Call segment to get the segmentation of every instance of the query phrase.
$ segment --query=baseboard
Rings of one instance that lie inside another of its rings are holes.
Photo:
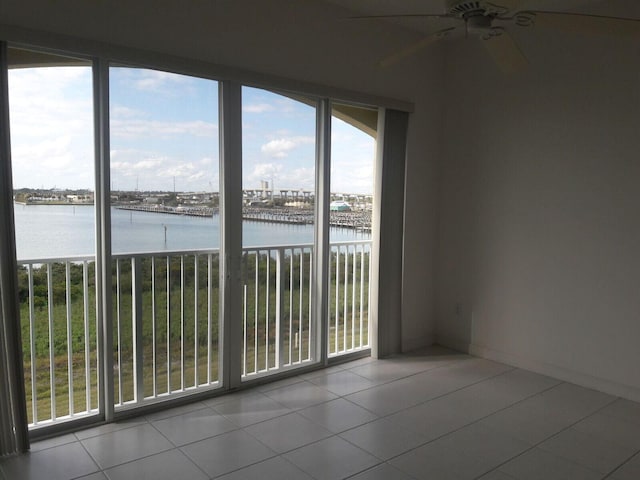
[[[434,335],[430,334],[416,339],[403,340],[401,348],[402,348],[402,352],[408,352],[420,349],[421,348],[433,345],[435,343],[435,339]]]
[[[444,347],[449,348],[456,351],[464,353],[470,353],[470,344],[466,342],[461,341],[458,339],[449,336],[437,335],[435,338],[435,343]]]
[[[633,401],[640,402],[640,388],[623,384],[562,367],[552,364],[540,361],[474,344],[469,345],[469,353],[476,356],[492,360],[535,372],[544,375],[612,395],[628,399]]]

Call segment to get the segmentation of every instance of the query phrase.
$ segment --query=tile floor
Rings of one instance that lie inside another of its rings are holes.
[[[364,359],[244,391],[114,424],[105,425],[35,443],[30,454],[0,460],[0,480],[58,479],[112,480],[129,479],[180,480],[219,479],[351,479],[358,480],[459,479],[509,480],[518,479],[595,479],[628,480],[640,478],[640,404],[490,361],[434,347],[423,351],[386,360]]]

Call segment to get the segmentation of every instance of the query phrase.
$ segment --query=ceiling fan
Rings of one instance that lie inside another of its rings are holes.
[[[609,34],[640,38],[640,19],[615,17],[556,11],[520,10],[483,0],[447,0],[446,11],[442,13],[417,13],[386,15],[366,15],[349,17],[349,19],[373,19],[429,18],[458,22],[459,26],[451,26],[439,30],[379,61],[380,67],[388,67],[442,39],[461,35],[478,38],[484,45],[498,66],[506,73],[512,73],[527,67],[528,61],[509,33],[512,27],[532,28],[541,27],[554,28],[570,32],[588,34]],[[502,0],[510,3],[514,0]]]

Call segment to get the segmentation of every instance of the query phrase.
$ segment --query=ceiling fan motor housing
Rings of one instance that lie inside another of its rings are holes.
[[[465,21],[465,27],[468,34],[482,36],[487,36],[492,31],[492,22],[496,15],[488,12],[484,1],[465,1],[455,0],[449,2],[449,15],[459,18]]]
[[[483,15],[486,10],[483,5],[484,2],[478,1],[469,1],[452,0],[448,1],[448,8],[449,6],[448,15],[458,17],[464,19],[466,15],[472,14],[476,12],[483,12]]]

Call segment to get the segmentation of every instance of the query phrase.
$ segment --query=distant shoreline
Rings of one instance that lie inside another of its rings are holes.
[[[18,201],[14,200],[14,204],[26,206],[41,206],[39,205],[48,206],[92,206],[95,204],[92,202],[79,202],[57,201],[46,201],[26,202]]]
[[[291,208],[275,208],[243,207],[243,220],[247,221],[296,225],[309,225],[314,223],[314,212]],[[191,207],[187,206],[177,207],[170,207],[162,205],[112,205],[112,207],[121,210],[194,217],[212,217],[219,213],[219,209],[211,207]],[[371,232],[371,211],[347,211],[341,212],[331,211],[329,225],[333,227],[352,229],[358,231]],[[92,203],[46,202],[31,202],[27,203],[14,201],[14,204],[26,206],[92,206]]]

